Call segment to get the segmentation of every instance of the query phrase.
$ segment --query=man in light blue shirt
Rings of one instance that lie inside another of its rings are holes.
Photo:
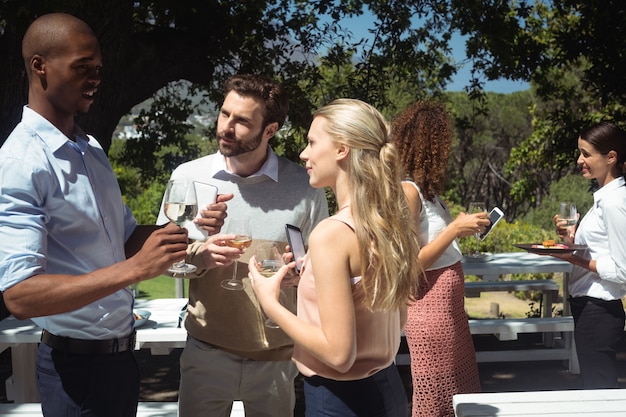
[[[102,60],[98,42],[93,32],[84,22],[70,15],[55,13],[42,16],[33,22],[25,34],[22,47],[29,83],[28,106],[24,107],[22,119],[0,150],[0,287],[8,310],[19,319],[31,318],[44,329],[36,365],[37,379],[44,416],[86,415],[135,416],[139,389],[139,373],[132,351],[134,347],[133,295],[128,286],[164,273],[171,264],[186,257],[187,231],[172,224],[163,227],[139,226],[123,201],[114,173],[100,144],[74,124],[74,115],[88,111],[99,85]]]

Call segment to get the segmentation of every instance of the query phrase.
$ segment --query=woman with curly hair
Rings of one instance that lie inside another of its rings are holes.
[[[309,237],[309,249],[305,258],[298,290],[297,316],[279,303],[280,283],[288,268],[284,267],[273,277],[265,278],[260,275],[252,258],[249,265],[249,273],[254,291],[267,315],[294,340],[293,358],[305,378],[304,387],[307,417],[324,416],[384,416],[388,417],[407,416],[408,410],[405,390],[394,362],[399,345],[409,299],[416,296],[420,272],[417,237],[412,225],[412,217],[403,194],[398,156],[395,146],[390,143],[388,124],[380,113],[370,105],[358,100],[339,99],[321,108],[315,113],[308,135],[308,145],[299,156],[305,161],[310,183],[315,188],[331,187],[340,208],[335,215],[319,223]]]
[[[480,386],[474,348],[464,307],[464,275],[461,264],[462,255],[456,238],[470,236],[489,225],[488,213],[469,214],[462,213],[453,221],[447,207],[439,195],[443,191],[447,163],[452,141],[452,129],[448,113],[441,103],[421,101],[408,108],[394,119],[392,126],[393,142],[397,147],[407,180],[403,182],[403,188],[418,229],[420,246],[419,259],[426,272],[427,283],[421,294],[408,308],[408,320],[405,333],[410,352],[413,388],[412,417],[453,417],[452,396],[458,393],[479,392]]]

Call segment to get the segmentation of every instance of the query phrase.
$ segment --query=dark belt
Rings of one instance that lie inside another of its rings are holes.
[[[59,336],[52,334],[44,329],[42,333],[41,341],[50,347],[70,354],[85,355],[100,355],[116,353],[134,350],[136,334],[134,331],[127,337],[102,340],[93,340],[77,339]]]

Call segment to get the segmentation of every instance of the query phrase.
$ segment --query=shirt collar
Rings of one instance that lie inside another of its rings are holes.
[[[267,156],[266,160],[259,170],[248,177],[248,178],[260,176],[266,176],[276,182],[278,182],[278,158],[274,151],[268,145],[267,150]],[[230,172],[226,165],[225,156],[218,151],[214,159],[211,170],[213,176],[221,172],[224,172],[230,175],[237,176],[239,175]]]
[[[594,198],[594,202],[596,206],[600,202],[602,198],[611,194],[615,191],[620,187],[625,186],[625,180],[623,176],[616,178],[609,182],[599,189],[593,194]]]
[[[79,126],[74,125],[74,136],[75,142],[70,140],[57,128],[44,117],[26,105],[23,109],[22,122],[34,131],[38,136],[44,140],[53,153],[68,143],[73,148],[82,153],[87,149],[89,138]]]

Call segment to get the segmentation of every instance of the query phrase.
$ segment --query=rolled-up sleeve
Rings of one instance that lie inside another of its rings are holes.
[[[603,222],[606,229],[609,250],[607,254],[596,258],[596,267],[598,275],[603,279],[614,282],[626,284],[626,205],[622,200],[621,202],[611,201],[613,199],[603,199],[599,205],[601,209]]]
[[[3,158],[0,164],[0,290],[4,291],[27,278],[33,275],[45,272],[46,262],[46,212],[43,206],[39,190],[41,186],[38,181],[36,169],[25,167],[26,161],[12,158]]]

